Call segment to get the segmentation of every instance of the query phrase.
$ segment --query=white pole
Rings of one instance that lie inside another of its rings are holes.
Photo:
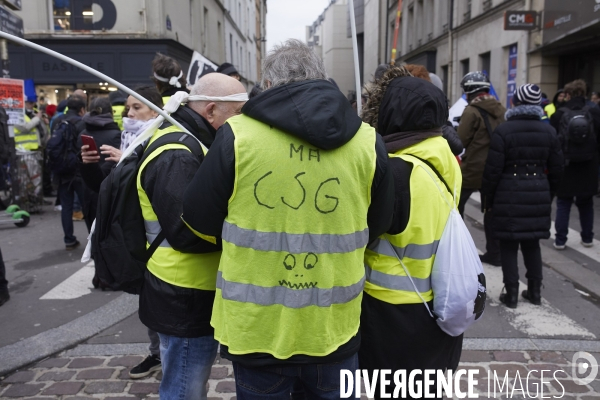
[[[9,34],[4,32],[0,31],[0,37],[34,49],[52,56],[69,63],[85,71],[98,77],[103,81],[108,82],[139,100],[158,113],[175,126],[176,126],[184,132],[191,134],[188,130],[179,123],[163,110],[146,99],[142,96],[110,77],[88,66],[59,53],[21,38]]]
[[[354,60],[355,79],[356,83],[356,88],[357,110],[360,116],[362,109],[362,103],[360,77],[360,71],[358,49],[357,39],[356,24],[354,8],[354,0],[349,0],[350,14],[350,21],[351,27],[353,48]]]

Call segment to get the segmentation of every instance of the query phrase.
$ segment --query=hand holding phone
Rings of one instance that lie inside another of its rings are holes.
[[[93,137],[86,135],[82,135],[84,134],[80,135],[82,142],[83,145],[88,145],[88,147],[87,151],[96,151],[97,153],[98,149],[96,143]]]

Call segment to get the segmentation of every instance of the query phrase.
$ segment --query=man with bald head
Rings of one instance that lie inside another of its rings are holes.
[[[139,168],[137,186],[145,226],[148,245],[156,249],[148,261],[144,284],[140,296],[139,316],[144,325],[157,332],[160,338],[160,348],[163,376],[160,387],[160,397],[166,399],[206,399],[206,385],[216,353],[218,344],[214,339],[210,320],[215,293],[216,277],[221,251],[220,241],[206,241],[195,235],[181,219],[183,205],[182,200],[185,190],[202,163],[204,155],[196,141],[188,135],[183,134],[179,128],[165,122],[150,140],[144,152],[145,159]],[[217,129],[230,117],[238,113],[247,95],[242,85],[232,78],[219,74],[210,74],[200,79],[192,89],[188,103],[170,115],[209,148],[214,140]]]

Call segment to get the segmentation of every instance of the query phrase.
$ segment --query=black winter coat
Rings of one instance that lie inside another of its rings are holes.
[[[593,160],[576,163],[572,162],[565,166],[564,175],[557,192],[557,197],[572,197],[577,196],[586,197],[593,196],[598,190],[598,172],[599,160],[597,155]],[[592,117],[597,140],[600,141],[600,109],[597,107],[592,107],[589,111]],[[562,106],[571,109],[581,109],[586,105],[586,101],[584,97],[575,97]],[[564,112],[560,107],[552,116],[550,120],[552,126],[558,131],[561,118]],[[562,145],[562,137],[558,135]]]
[[[184,253],[196,254],[221,251],[221,242],[215,245],[196,236],[181,219],[183,208],[183,197],[186,187],[192,180],[203,160],[203,156],[199,158],[187,150],[166,150],[147,165],[142,175],[142,186],[146,192],[162,228],[165,232],[167,241],[174,249]],[[139,318],[145,326],[157,332],[172,336],[191,338],[212,335],[213,329],[210,324],[215,291],[195,289],[176,286],[161,280],[146,270],[144,284],[140,295]],[[201,116],[186,106],[179,109],[170,115],[209,147],[217,131]],[[160,129],[168,127],[171,123],[165,122]],[[193,268],[202,268],[200,264]]]
[[[507,121],[498,126],[494,132],[484,172],[481,192],[483,196],[481,205],[486,209],[494,209],[493,218],[494,236],[501,240],[530,240],[550,237],[551,215],[551,203],[563,173],[563,156],[555,129],[540,120],[543,112],[540,106],[519,106],[506,112]]]

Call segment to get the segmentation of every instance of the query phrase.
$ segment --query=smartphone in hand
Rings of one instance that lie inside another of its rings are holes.
[[[98,149],[95,141],[93,137],[91,136],[85,135],[81,134],[83,135],[80,135],[82,142],[83,145],[88,145],[88,151],[97,151],[98,153]]]

